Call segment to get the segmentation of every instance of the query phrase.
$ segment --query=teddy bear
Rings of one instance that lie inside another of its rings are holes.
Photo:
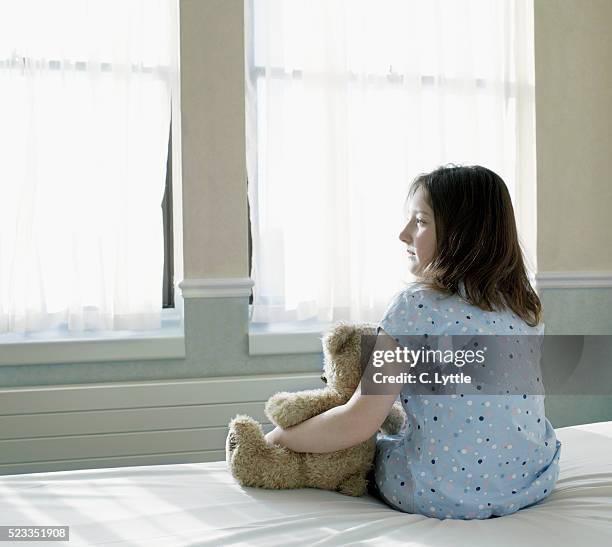
[[[355,446],[330,453],[298,453],[266,441],[261,424],[248,415],[238,415],[230,421],[226,444],[226,461],[231,474],[241,485],[273,489],[303,488],[307,487],[336,491],[349,496],[362,496],[368,487],[366,477],[374,462],[376,446],[376,435]],[[362,348],[366,358],[370,355],[375,341],[376,327],[368,324],[354,325],[340,322],[323,337],[324,372],[321,378],[326,384],[324,388],[293,392],[280,392],[270,397],[265,406],[265,414],[272,423],[285,429],[348,401],[359,384],[367,360],[362,358]],[[406,416],[400,404],[396,401],[381,428],[382,433],[390,435],[400,432],[405,425]]]

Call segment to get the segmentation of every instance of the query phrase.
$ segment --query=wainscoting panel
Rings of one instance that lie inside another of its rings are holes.
[[[276,391],[292,391],[323,387],[318,374],[260,375],[190,380],[129,383],[89,384],[46,387],[0,389],[0,475],[62,470],[212,461],[223,460],[228,421],[237,414],[244,413],[252,416],[263,424],[266,432],[272,427],[267,421],[263,411],[265,401]]]

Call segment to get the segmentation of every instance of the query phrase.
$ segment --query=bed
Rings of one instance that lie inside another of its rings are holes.
[[[70,525],[70,540],[69,545],[197,546],[240,545],[250,546],[331,545],[384,545],[473,546],[536,545],[540,546],[579,545],[592,547],[612,545],[612,421],[557,429],[557,435],[563,444],[560,476],[555,491],[543,502],[509,516],[480,521],[440,520],[397,512],[372,497],[352,498],[335,493],[310,489],[287,491],[271,491],[240,487],[227,472],[225,462],[72,471],[0,477],[0,525]]]

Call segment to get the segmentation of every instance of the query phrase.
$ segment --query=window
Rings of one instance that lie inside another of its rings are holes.
[[[501,175],[514,193],[519,183],[532,184],[535,172],[533,45],[533,7],[529,2],[468,0],[430,2],[357,0],[349,3],[333,0],[286,2],[251,0],[246,4],[248,176],[253,255],[251,272],[255,282],[251,318],[254,323],[324,323],[337,320],[378,321],[394,291],[399,289],[406,277],[398,234],[403,224],[402,207],[408,185],[415,176],[447,163],[485,165]]]
[[[162,302],[172,305],[172,274],[169,259],[164,276],[164,251],[171,252],[172,196],[166,170],[171,165],[168,135],[177,70],[177,6],[175,0],[129,0],[124,2],[19,0],[10,3],[0,23],[0,106],[3,123],[0,129],[0,143],[5,171],[0,184],[0,332],[27,332],[61,327],[70,331],[160,328]],[[162,301],[164,278],[168,284]]]

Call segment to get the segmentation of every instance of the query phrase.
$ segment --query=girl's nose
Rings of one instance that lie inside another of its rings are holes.
[[[410,243],[411,239],[409,232],[409,227],[407,224],[401,232],[400,231],[399,237],[400,241],[404,242],[405,243]]]

